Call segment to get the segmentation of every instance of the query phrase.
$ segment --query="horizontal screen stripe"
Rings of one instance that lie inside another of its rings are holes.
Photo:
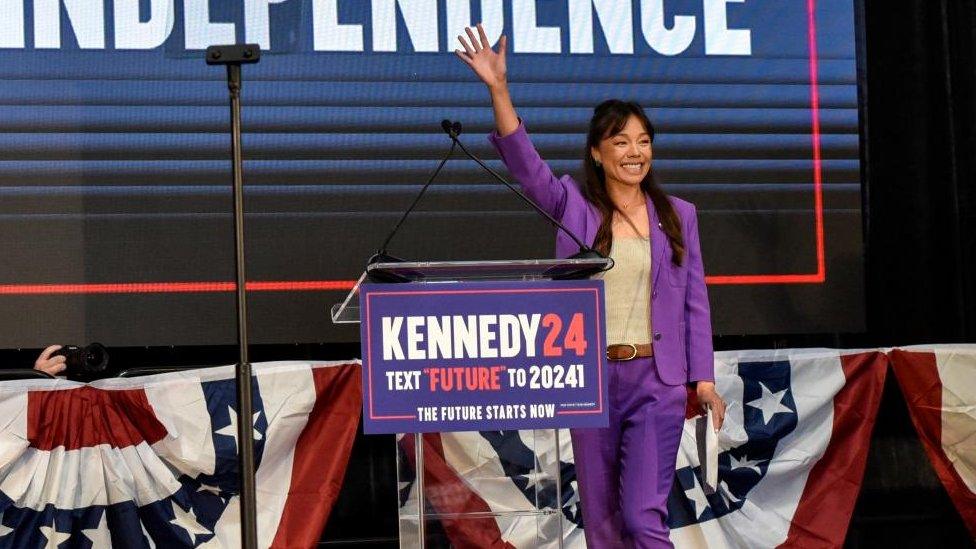
[[[588,83],[584,87],[568,82],[564,84],[510,84],[512,94],[519,106],[546,106],[591,107],[609,97],[621,97],[658,107],[700,108],[705,107],[770,107],[801,108],[810,106],[810,84],[680,84]],[[244,103],[250,106],[352,106],[366,107],[437,106],[447,108],[454,106],[487,106],[484,85],[479,82],[451,83],[409,82],[385,84],[362,82],[326,82],[319,84],[285,82],[267,86],[262,99],[262,89],[255,83],[244,84],[242,95]],[[170,87],[173,91],[163,93],[141,86],[133,95],[104,97],[103,87],[81,87],[73,93],[73,83],[53,85],[49,81],[35,87],[33,104],[91,104],[217,106],[226,103],[226,88],[219,80],[212,83],[194,82],[158,82],[159,86]],[[856,88],[852,85],[820,85],[820,105],[825,108],[857,108]],[[8,91],[3,94],[14,96],[4,104],[23,104],[26,94]],[[96,94],[89,101],[87,93]]]
[[[97,213],[87,212],[83,213],[54,213],[0,214],[0,223],[37,222],[90,222],[92,226],[117,221],[144,221],[158,223],[178,223],[190,220],[232,220],[232,214],[220,212],[207,212]],[[366,223],[373,221],[388,223],[381,228],[392,229],[393,224],[402,214],[403,210],[376,210],[367,212],[357,211],[273,212],[247,212],[245,218],[257,220],[316,220],[320,221],[358,219]],[[538,217],[540,222],[547,222],[535,212],[527,209],[520,211],[472,209],[453,211],[417,211],[410,213],[409,220],[432,220],[455,219],[463,221],[485,220],[487,216],[506,216],[512,219],[533,219]],[[767,209],[756,208],[745,211],[739,209],[717,210],[702,210],[699,217],[734,215],[740,220],[764,218],[796,214],[812,218],[814,211],[812,202],[806,207],[782,207],[781,203]],[[824,212],[839,213],[854,211],[849,208],[824,208]]]
[[[0,185],[21,185],[27,180],[40,184],[131,184],[136,181],[152,181],[160,185],[193,183],[202,184],[226,184],[230,177],[229,163],[225,161],[87,161],[74,160],[57,162],[37,161],[0,161]],[[437,164],[431,160],[394,160],[330,160],[246,161],[244,168],[245,180],[250,184],[320,183],[354,180],[364,184],[424,182]],[[731,175],[743,176],[743,182],[760,183],[765,182],[810,183],[812,179],[812,160],[672,160],[662,159],[655,162],[657,173],[665,183],[728,182]],[[459,160],[447,165],[439,177],[441,181],[460,183],[486,181],[490,178],[472,163]],[[859,161],[852,160],[823,160],[826,181],[833,177],[845,182],[860,180]],[[553,160],[548,163],[556,174],[577,173],[580,167],[579,160]],[[504,169],[500,161],[491,160],[485,163],[497,170]]]
[[[74,294],[78,295],[101,294],[126,294],[193,293],[226,293],[236,291],[236,283],[230,282],[200,283],[186,283],[182,282],[170,283],[154,283],[63,284],[51,285],[20,284],[16,285],[0,285],[0,295],[55,295]],[[705,280],[708,285],[746,284],[806,284],[824,281],[824,276],[815,274],[776,274],[772,275],[728,275],[706,276]],[[247,291],[334,291],[348,291],[355,286],[356,280],[328,280],[322,281],[270,282],[258,282],[250,281],[246,283]]]
[[[809,60],[806,56],[793,58],[745,57],[686,57],[670,58],[631,55],[621,56],[572,56],[573,74],[585,78],[587,82],[620,82],[625,74],[627,82],[642,83],[706,84],[718,82],[739,83],[782,83],[805,84],[809,82]],[[157,52],[71,52],[21,52],[6,50],[0,58],[0,79],[15,80],[141,80],[222,82],[223,71],[204,65],[203,51],[190,53],[191,58],[172,58]],[[337,81],[470,83],[474,78],[466,68],[458,64],[453,54],[413,55],[399,53],[394,56],[351,54],[274,55],[265,53],[261,63],[247,71],[247,79],[255,84],[266,81],[332,82]],[[566,56],[510,54],[508,79],[514,83],[562,83],[567,81]],[[822,57],[818,58],[819,80],[824,85],[856,83],[856,65],[853,58],[832,59]],[[110,61],[123,55],[127,62],[120,64]]]
[[[165,188],[165,201],[160,200],[162,189],[153,186],[125,187],[0,187],[0,213],[26,215],[50,213],[84,213],[143,212],[162,213],[225,211],[231,188],[225,186],[186,186]],[[283,186],[246,186],[246,212],[360,212],[364,217],[373,211],[390,211],[405,208],[420,191],[420,185],[383,185]],[[812,202],[813,184],[773,184],[702,184],[666,185],[665,189],[697,204],[699,212],[723,207],[774,208],[808,207]],[[422,211],[466,211],[470,210],[527,211],[528,207],[510,191],[499,184],[472,184],[468,185],[435,185],[428,189],[418,208]],[[859,205],[861,196],[859,183],[825,184],[823,194],[829,205]]]
[[[197,293],[226,293],[236,291],[236,283],[231,282],[203,283],[159,283],[66,284],[48,285],[21,284],[17,285],[0,285],[0,295],[56,295],[73,294],[77,295],[122,294]],[[824,277],[816,274],[802,275],[780,274],[782,275],[721,275],[704,277],[707,285],[743,284],[781,284],[822,282]],[[355,286],[356,280],[330,280],[328,281],[303,281],[280,283],[246,282],[247,291],[348,291]]]
[[[16,214],[0,214],[0,222],[10,223],[20,220],[43,221],[69,221],[156,220],[165,222],[195,219],[231,219],[234,213],[224,212],[204,211],[200,212],[124,212],[102,213],[87,212],[81,213],[37,213],[24,215]],[[402,209],[390,210],[352,211],[347,210],[298,212],[246,212],[246,216],[256,219],[342,219],[353,218],[366,220],[372,218],[388,218],[395,219],[404,213]],[[540,215],[529,209],[518,211],[477,209],[446,211],[415,211],[410,214],[410,218],[474,218],[491,215],[497,215],[515,218],[521,216],[532,217]]]
[[[245,98],[244,129],[246,133],[274,132],[295,133],[378,133],[410,131],[441,134],[440,121],[446,117],[462,121],[465,139],[480,140],[495,127],[491,111],[487,106],[465,107],[264,107],[247,104]],[[17,105],[0,105],[0,132],[76,132],[191,133],[198,132],[227,133],[228,113],[226,106],[201,107],[157,106],[151,108],[127,106],[46,106],[42,108]],[[811,115],[809,105],[795,108],[717,108],[699,109],[650,107],[647,112],[658,131],[664,133],[802,133],[811,131]],[[528,107],[520,105],[518,110],[532,133],[574,133],[587,126],[593,107]],[[822,108],[820,112],[821,130],[826,133],[857,133],[857,111],[853,108]]]
[[[340,198],[346,198],[363,195],[373,198],[391,195],[413,195],[421,189],[421,185],[394,184],[384,185],[331,184],[327,186],[315,185],[245,185],[245,194],[249,196],[326,196]],[[27,186],[0,187],[0,197],[32,196],[45,197],[119,196],[152,197],[162,190],[156,186],[103,186],[92,185],[86,186],[41,187]],[[681,192],[710,192],[733,193],[766,192],[794,192],[809,195],[813,190],[813,184],[783,183],[730,183],[688,183],[680,186]],[[474,193],[482,196],[495,194],[512,195],[511,191],[497,183],[482,183],[462,185],[436,183],[427,190],[426,195],[440,194],[465,196]],[[228,193],[229,185],[185,185],[165,187],[166,196],[189,196],[222,195]],[[859,191],[859,182],[846,183],[827,183],[825,191]]]
[[[228,136],[218,134],[44,134],[0,133],[0,149],[7,160],[72,160],[81,156],[89,160],[225,159],[227,154]],[[244,136],[243,145],[250,160],[357,159],[387,159],[440,158],[447,138],[441,135],[388,133],[379,135],[362,134],[249,134]],[[654,154],[657,159],[800,159],[810,158],[812,144],[810,136],[799,134],[664,134],[654,141]],[[540,154],[547,159],[578,158],[585,135],[541,134],[532,138]],[[858,158],[858,135],[821,135],[821,156],[825,159]],[[469,148],[478,156],[490,156],[494,150],[488,143],[478,140]]]

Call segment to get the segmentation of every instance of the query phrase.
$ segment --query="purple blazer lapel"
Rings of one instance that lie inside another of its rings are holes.
[[[646,199],[646,208],[649,222],[649,226],[651,238],[652,264],[651,266],[653,279],[652,290],[657,288],[659,278],[662,270],[667,240],[667,236],[662,229],[653,203],[649,196]]]

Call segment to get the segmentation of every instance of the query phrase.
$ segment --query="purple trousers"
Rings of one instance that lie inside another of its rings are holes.
[[[684,385],[666,385],[659,378],[653,357],[624,361],[608,361],[609,405],[610,426],[604,429],[575,429],[571,431],[584,529],[587,546],[592,549],[623,548],[651,548],[672,547],[667,526],[667,500],[674,476],[676,457],[684,421],[687,394]]]

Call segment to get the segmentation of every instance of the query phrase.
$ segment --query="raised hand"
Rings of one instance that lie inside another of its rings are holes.
[[[476,38],[474,31],[468,26],[465,30],[468,39],[459,34],[458,39],[464,50],[455,50],[456,55],[471,68],[482,81],[491,89],[507,86],[506,73],[506,56],[507,38],[503,34],[499,41],[497,52],[492,49],[482,26],[480,22],[476,27],[478,35]]]

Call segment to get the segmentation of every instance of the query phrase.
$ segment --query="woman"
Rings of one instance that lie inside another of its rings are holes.
[[[492,49],[480,24],[477,37],[470,27],[459,39],[464,49],[455,53],[489,87],[497,130],[489,136],[510,171],[533,200],[596,248],[614,259],[615,267],[604,274],[607,307],[608,375],[610,406],[610,427],[605,429],[576,429],[571,432],[588,547],[669,547],[666,503],[671,486],[686,406],[686,384],[693,384],[702,407],[712,407],[717,430],[724,419],[725,404],[715,390],[709,310],[694,205],[666,195],[651,178],[653,127],[638,104],[609,99],[596,107],[590,126],[585,153],[586,182],[582,189],[568,175],[557,179],[535,150],[510,100],[506,77],[506,36],[501,37],[497,53]],[[557,237],[557,254],[563,258],[578,250],[574,243],[560,231]]]

